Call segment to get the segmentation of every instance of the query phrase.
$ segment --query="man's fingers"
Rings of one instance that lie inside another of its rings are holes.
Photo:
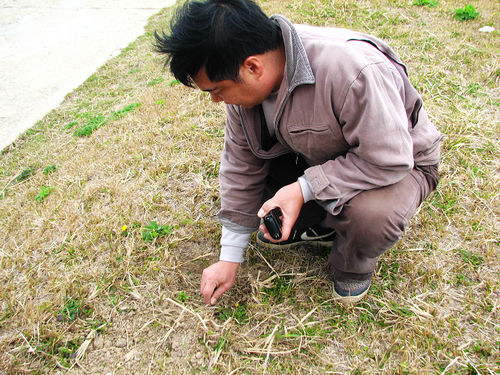
[[[259,226],[259,230],[263,232],[266,236],[266,233],[268,236],[268,231],[264,224],[263,224]]]
[[[217,286],[217,284],[208,282],[209,283],[206,283],[204,288],[202,292],[203,297],[206,304],[214,305],[217,301],[222,295],[223,293],[229,289],[229,286],[228,286],[224,284]]]
[[[214,282],[205,282],[204,285],[201,290],[201,293],[203,297],[206,304],[207,304],[211,303],[212,297],[214,293],[214,289],[215,291],[217,287],[217,284]]]
[[[286,241],[287,240],[291,233],[292,228],[294,224],[295,223],[290,220],[286,220],[289,218],[287,217],[283,217],[282,228],[282,236],[281,240],[284,241]]]
[[[262,218],[273,209],[277,207],[277,205],[273,203],[272,204],[272,199],[270,199],[263,204],[258,212],[257,216],[261,218]]]
[[[202,274],[202,278],[200,284],[200,294],[204,295],[203,294],[203,293],[206,283]]]
[[[221,297],[223,293],[229,289],[229,286],[228,286],[224,284],[216,288],[210,300],[210,304],[213,305],[217,302],[217,300]]]

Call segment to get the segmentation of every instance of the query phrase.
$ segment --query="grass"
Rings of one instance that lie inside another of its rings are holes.
[[[455,10],[455,18],[461,21],[465,21],[477,18],[479,14],[479,12],[477,12],[473,4],[469,4],[461,8],[459,8]]]
[[[498,32],[478,33],[484,24],[499,28],[496,1],[475,1],[477,18],[462,22],[454,18],[455,10],[468,4],[457,1],[440,1],[434,7],[413,5],[413,1],[261,1],[266,13],[282,13],[296,22],[352,28],[385,38],[407,63],[411,80],[422,94],[429,114],[444,135],[439,189],[427,200],[399,243],[381,258],[368,298],[353,308],[333,303],[325,266],[326,255],[306,249],[273,252],[251,244],[234,286],[215,307],[206,307],[198,294],[201,271],[218,258],[220,226],[215,217],[218,207],[218,161],[223,141],[224,107],[210,102],[206,94],[183,87],[161,68],[161,60],[152,50],[152,32],[166,27],[171,11],[165,10],[151,18],[146,33],[102,67],[61,104],[0,154],[0,371],[9,374],[95,373],[306,374],[334,373],[367,374],[493,374],[499,371],[499,200],[499,93]],[[80,138],[72,135],[87,124],[92,131]],[[51,192],[40,203],[34,198],[47,186]]]
[[[35,198],[39,203],[40,203],[50,194],[53,189],[52,187],[48,186],[42,186],[39,193]]]

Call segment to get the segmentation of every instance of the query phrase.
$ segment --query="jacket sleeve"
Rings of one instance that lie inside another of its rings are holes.
[[[218,214],[219,218],[227,220],[241,226],[256,229],[261,221],[256,215],[262,203],[265,182],[268,171],[268,162],[255,156],[250,149],[242,127],[240,117],[235,106],[227,105],[226,110],[227,118],[225,130],[225,139],[224,148],[221,155],[220,173],[219,177],[221,197],[221,209]]]
[[[394,68],[384,63],[374,63],[364,67],[347,88],[344,102],[339,105],[339,120],[345,140],[350,147],[347,153],[323,164],[308,168],[305,172],[305,176],[312,186],[316,200],[322,201],[338,199],[334,213],[338,213],[346,202],[360,192],[393,184],[401,180],[410,172],[414,165],[412,140],[408,130],[409,122],[404,105],[404,86],[401,78]]]

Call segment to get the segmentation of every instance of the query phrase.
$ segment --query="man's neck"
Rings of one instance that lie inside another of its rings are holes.
[[[280,47],[274,50],[268,52],[269,56],[268,65],[272,72],[274,78],[273,81],[273,92],[278,91],[281,85],[284,75],[284,71],[286,59],[285,54],[284,46],[282,44]]]

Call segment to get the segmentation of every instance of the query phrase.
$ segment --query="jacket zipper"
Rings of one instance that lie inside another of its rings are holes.
[[[255,149],[253,143],[249,141],[251,138],[249,136],[240,108],[238,108],[238,113],[243,131],[247,140],[248,145],[253,154],[258,157],[262,159],[272,159],[278,157],[287,153],[289,153],[289,151],[278,153],[275,155],[263,155]],[[288,146],[285,147],[289,150],[290,150]],[[285,143],[281,142],[279,142],[283,145]]]

